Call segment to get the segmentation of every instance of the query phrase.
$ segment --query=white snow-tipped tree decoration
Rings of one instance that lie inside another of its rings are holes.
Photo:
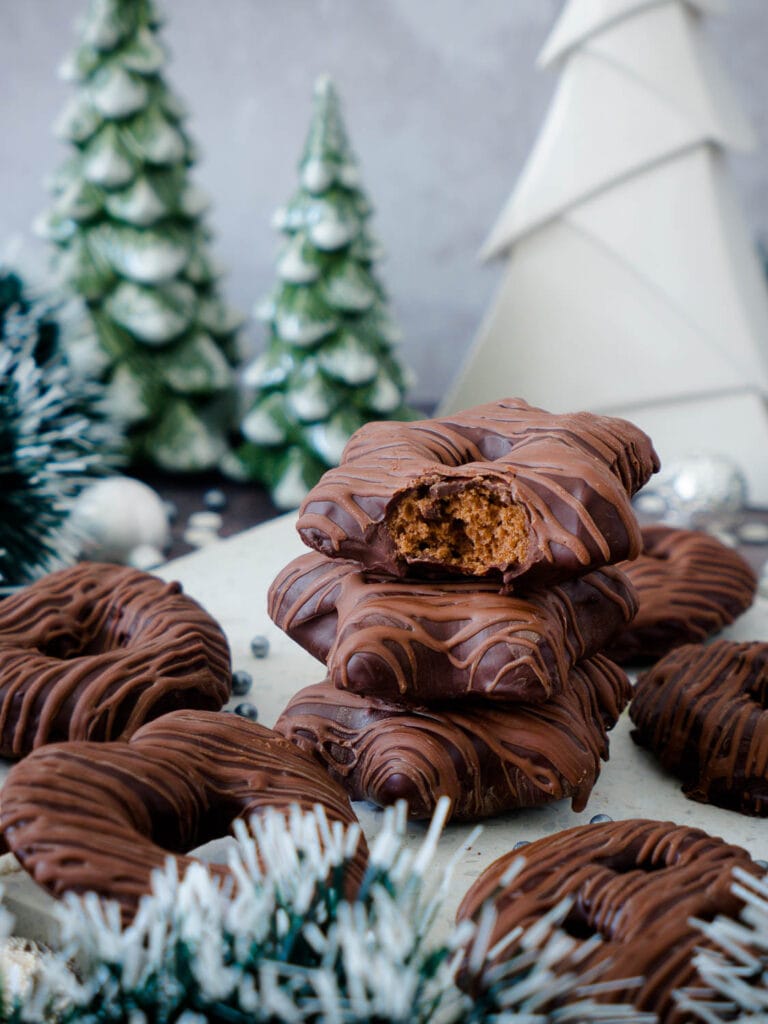
[[[243,440],[229,464],[232,475],[258,480],[268,488],[276,505],[285,509],[296,507],[326,469],[337,464],[350,434],[369,420],[411,418],[404,401],[409,377],[399,364],[393,347],[399,336],[389,312],[386,295],[374,270],[382,251],[368,228],[372,209],[360,183],[357,162],[347,137],[337,92],[327,75],[316,82],[312,120],[299,168],[299,188],[287,206],[276,212],[275,223],[286,239],[277,263],[278,286],[256,313],[268,324],[269,335],[265,351],[245,370],[244,383],[254,391],[253,400],[241,424]]]
[[[56,268],[68,288],[83,299],[90,316],[77,350],[87,353],[91,373],[106,384],[110,414],[126,428],[129,455],[136,464],[149,462],[172,472],[194,472],[215,468],[227,451],[227,435],[235,417],[233,366],[237,359],[236,335],[241,319],[221,300],[218,269],[209,252],[210,234],[203,217],[208,201],[191,182],[189,171],[197,156],[184,124],[185,110],[163,77],[169,55],[158,37],[163,19],[154,0],[90,0],[80,30],[80,44],[62,69],[63,76],[76,84],[77,93],[57,125],[57,134],[71,146],[71,153],[52,180],[53,206],[37,228],[57,246]]]
[[[101,1024],[164,1021],[174,1024],[472,1024],[552,1024],[556,1021],[594,1020],[649,1024],[652,1019],[628,1006],[596,1005],[589,997],[595,979],[561,971],[576,942],[556,927],[569,908],[565,905],[531,930],[523,952],[487,976],[490,915],[475,930],[467,921],[442,942],[433,935],[436,914],[451,876],[435,879],[429,867],[449,803],[444,797],[420,849],[405,844],[405,810],[385,812],[382,830],[371,845],[369,868],[357,897],[349,901],[341,895],[357,841],[358,829],[331,828],[320,809],[310,814],[293,813],[287,822],[277,811],[251,820],[251,833],[240,823],[230,861],[236,888],[224,888],[198,863],[180,881],[171,867],[155,874],[152,894],[144,899],[132,925],[122,927],[118,905],[70,895],[59,909],[63,948],[40,965],[33,992],[24,998],[26,1021],[41,1023],[47,1008],[57,1004],[56,1024]],[[476,982],[471,995],[457,984],[461,967],[463,979]],[[67,962],[77,963],[78,979],[65,969]]]
[[[695,960],[700,976],[712,992],[705,998],[695,993],[678,993],[678,1002],[681,1009],[707,1024],[717,1024],[736,1020],[741,1024],[764,1024],[768,1019],[768,874],[758,879],[740,869],[734,869],[734,893],[744,902],[738,920],[720,916],[712,922],[701,922],[699,926],[711,945],[698,953]]]
[[[442,407],[445,412],[512,392],[555,411],[585,408],[627,416],[651,433],[663,460],[685,457],[695,451],[729,456],[749,474],[751,501],[768,502],[768,410],[768,297],[750,236],[746,230],[725,167],[726,151],[752,146],[752,134],[704,34],[703,15],[723,6],[713,0],[569,0],[541,54],[541,63],[560,67],[558,88],[538,138],[513,193],[485,245],[483,256],[509,261],[496,298]]]

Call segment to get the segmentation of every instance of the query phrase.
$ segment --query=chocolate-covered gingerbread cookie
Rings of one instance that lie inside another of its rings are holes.
[[[181,873],[190,862],[186,851],[227,833],[233,821],[273,807],[287,814],[293,804],[307,811],[319,803],[331,821],[349,825],[357,821],[346,794],[311,758],[275,732],[236,716],[179,710],[145,725],[127,742],[71,742],[41,747],[11,769],[3,789],[0,822],[6,843],[32,877],[54,895],[92,891],[120,903],[126,920],[134,915],[141,895],[150,891],[150,876],[173,853]],[[351,876],[352,884],[360,884],[366,863],[365,841],[360,840]],[[225,875],[227,868],[211,864],[212,874]]]
[[[364,573],[356,564],[311,553],[295,559],[278,576],[269,590],[268,612],[277,625],[326,665],[332,683],[339,688],[409,702],[478,697],[509,701],[543,701],[564,688],[572,665],[600,649],[635,613],[634,593],[621,573],[611,567],[525,596],[500,594],[493,582],[481,580],[394,580]]]
[[[663,766],[683,779],[683,791],[689,798],[761,817],[768,817],[768,643],[738,643],[721,640],[707,646],[686,645],[671,652],[639,678],[629,713],[636,727],[632,738],[655,753]]]
[[[741,902],[732,891],[734,866],[758,875],[762,873],[745,850],[708,835],[703,830],[662,822],[636,819],[575,827],[526,845],[524,868],[507,883],[502,879],[519,853],[509,853],[492,864],[470,888],[459,910],[458,919],[475,918],[486,899],[492,899],[498,914],[488,946],[509,935],[513,942],[504,945],[504,956],[513,956],[521,946],[514,930],[529,928],[568,897],[572,902],[562,926],[581,945],[592,942],[592,949],[582,948],[577,967],[581,975],[599,966],[598,982],[637,980],[636,985],[619,985],[602,996],[612,1003],[623,1001],[656,1013],[663,1024],[689,1024],[690,1015],[678,1009],[672,993],[682,988],[702,986],[693,961],[696,948],[707,943],[691,919],[710,920],[719,913],[737,915]],[[595,946],[594,937],[603,939]]]
[[[642,527],[643,551],[637,559],[620,563],[619,567],[635,586],[639,600],[639,609],[635,619],[614,639],[607,652],[610,657],[622,663],[634,661],[645,662],[655,660],[679,645],[701,641],[730,623],[752,604],[757,584],[756,575],[741,555],[706,533],[655,525]]]
[[[404,798],[412,818],[430,818],[441,795],[449,795],[453,820],[472,820],[487,817],[510,809],[537,806],[571,796],[574,811],[583,810],[600,770],[600,761],[608,758],[607,730],[614,726],[630,695],[630,684],[621,669],[599,656],[572,669],[566,691],[543,705],[490,705],[486,702],[410,708],[389,701],[340,692],[328,682],[305,688],[292,698],[274,728],[317,758],[333,778],[340,782],[354,800],[366,799],[384,807]]]
[[[64,740],[110,740],[129,735],[148,720],[179,708],[217,710],[229,699],[230,647],[220,626],[198,603],[183,593],[180,583],[167,583],[150,574],[122,566],[87,562],[48,575],[0,602],[0,757],[19,757],[44,744]]]
[[[626,420],[583,413],[556,415],[530,406],[521,399],[505,399],[447,417],[410,423],[380,422],[365,425],[353,435],[343,454],[340,466],[327,472],[308,495],[300,511],[298,530],[304,542],[329,556],[355,559],[367,568],[399,576],[429,573],[502,576],[505,584],[561,579],[640,554],[640,531],[629,500],[658,468],[658,460],[648,436]]]

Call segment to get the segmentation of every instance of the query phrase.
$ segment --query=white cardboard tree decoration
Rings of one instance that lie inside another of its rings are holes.
[[[456,382],[441,407],[443,413],[496,398],[502,390],[559,412],[581,408],[627,416],[650,432],[664,462],[698,451],[727,455],[748,475],[751,501],[768,504],[768,295],[754,248],[726,176],[725,151],[753,146],[752,133],[704,35],[701,16],[724,7],[716,0],[569,0],[542,51],[541,64],[561,66],[559,85],[544,124],[515,189],[485,245],[483,256],[509,260],[501,286]]]

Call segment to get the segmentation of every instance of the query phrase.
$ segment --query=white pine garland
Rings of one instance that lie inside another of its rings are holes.
[[[69,368],[58,355],[40,367],[34,359],[40,308],[34,308],[28,315],[11,310],[3,321],[4,335],[0,349],[0,486],[5,516],[0,525],[0,570],[6,554],[17,576],[4,580],[0,571],[0,584],[25,582],[34,575],[74,556],[74,538],[64,529],[71,502],[98,468],[109,461],[99,445],[114,443],[114,434],[83,415],[79,408],[94,401],[89,388],[75,381]]]
[[[118,905],[100,902],[94,894],[67,897],[59,909],[63,950],[43,957],[33,989],[22,996],[23,1019],[38,1024],[47,1019],[85,1024],[168,1022],[172,1024],[283,1022],[290,1024],[361,1024],[372,1021],[405,1024],[556,1024],[588,1020],[619,1024],[649,1024],[654,1018],[625,1005],[594,1004],[590,997],[606,990],[594,973],[580,971],[575,941],[556,928],[569,907],[564,903],[523,936],[521,951],[500,967],[488,968],[500,948],[488,949],[494,911],[487,907],[477,928],[465,921],[442,946],[433,937],[436,916],[450,880],[450,869],[435,881],[429,867],[448,809],[444,799],[419,850],[406,846],[404,808],[386,812],[382,829],[371,845],[369,867],[359,896],[348,903],[340,895],[360,830],[329,823],[320,807],[305,815],[295,808],[287,821],[275,811],[236,827],[236,845],[229,858],[233,878],[225,884],[213,879],[202,864],[194,864],[180,880],[172,860],[153,877],[152,894],[144,898],[132,924],[122,928]],[[457,985],[460,971],[473,982],[471,997]],[[76,963],[78,978],[67,968]],[[562,975],[564,960],[572,969]]]
[[[677,994],[680,1006],[707,1024],[721,1024],[725,1021],[749,1022],[753,1024],[768,1024],[768,874],[758,879],[738,868],[734,870],[733,892],[745,904],[737,920],[721,916],[710,922],[698,922],[699,927],[715,948],[700,949],[694,961],[702,978],[712,991],[711,997],[703,999],[686,992]]]

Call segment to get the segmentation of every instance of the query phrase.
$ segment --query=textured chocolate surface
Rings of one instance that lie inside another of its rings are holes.
[[[458,912],[459,919],[475,917],[485,899],[492,898],[498,911],[490,946],[518,927],[531,925],[567,897],[574,899],[563,926],[582,945],[596,935],[604,940],[580,962],[579,973],[585,973],[592,965],[604,965],[599,980],[640,978],[638,988],[620,987],[604,995],[609,1002],[627,1001],[644,1010],[655,1011],[665,1024],[689,1024],[691,1015],[677,1010],[671,993],[676,989],[697,985],[698,978],[692,960],[695,948],[706,944],[701,932],[689,922],[692,917],[710,921],[717,913],[737,914],[741,903],[730,891],[734,866],[758,875],[762,873],[743,849],[730,845],[698,829],[662,822],[635,819],[576,827],[542,839],[497,860],[473,883]],[[522,854],[526,860],[522,871],[506,886],[500,881],[512,862]],[[513,954],[520,946],[514,942],[506,949]]]
[[[635,586],[639,600],[639,610],[634,620],[613,642],[607,652],[615,661],[640,663],[655,660],[679,645],[701,641],[730,623],[750,606],[758,584],[754,572],[740,554],[706,533],[655,525],[642,527],[643,552],[637,559],[620,563],[619,567]]]
[[[756,816],[768,817],[768,643],[741,643],[717,641],[707,646],[687,645],[674,650],[639,678],[629,713],[636,727],[633,736],[638,743],[654,752],[663,766],[684,780],[683,791],[690,798]]]
[[[430,515],[439,516],[442,499],[475,493],[482,503],[495,502],[502,511],[511,507],[523,518],[524,539],[515,558],[486,563],[483,571],[477,567],[478,554],[459,521],[452,523],[458,545],[468,549],[465,566],[451,565],[452,572],[501,574],[507,586],[518,580],[552,581],[640,554],[641,544],[639,529],[629,499],[658,468],[658,459],[647,435],[625,420],[586,413],[555,415],[527,405],[522,399],[507,399],[444,418],[407,423],[379,422],[363,426],[347,444],[340,466],[327,472],[303,502],[297,527],[304,542],[329,556],[355,559],[370,568],[402,576],[437,569],[443,575],[448,565],[445,558],[399,551],[393,529],[404,502],[422,506],[421,527],[428,528]]]
[[[309,756],[269,729],[232,715],[179,710],[145,725],[127,742],[96,743],[78,742],[50,745],[37,750],[13,767],[4,786],[0,808],[0,825],[8,845],[31,877],[57,897],[68,891],[95,891],[102,897],[119,900],[127,919],[135,912],[140,896],[150,890],[150,871],[163,866],[169,853],[176,854],[180,874],[191,861],[182,854],[205,842],[228,833],[232,822],[273,806],[286,812],[293,803],[307,810],[320,803],[331,822],[357,822],[346,795]],[[367,854],[362,839],[357,855],[355,881],[361,880]],[[211,871],[224,876],[228,869],[212,865]]]
[[[450,707],[410,708],[387,701],[340,692],[327,682],[303,689],[290,701],[274,728],[301,748],[314,755],[355,800],[366,799],[383,807],[405,798],[412,818],[430,818],[441,795],[451,797],[453,820],[474,820],[515,808],[536,806],[571,796],[574,810],[583,810],[600,770],[600,761],[608,758],[607,730],[614,726],[631,693],[629,683],[621,669],[599,656],[572,669],[567,690],[552,701],[537,705],[490,705],[486,701]]]
[[[19,757],[44,744],[69,739],[108,740],[131,734],[146,721],[178,708],[219,709],[229,696],[230,654],[226,638],[216,621],[174,583],[166,583],[149,574],[120,566],[86,562],[47,576],[0,602],[0,757]]]
[[[277,625],[326,665],[332,683],[342,689],[412,702],[482,696],[499,700],[544,701],[566,686],[571,665],[600,649],[635,614],[635,594],[621,573],[611,567],[568,582],[522,596],[499,594],[496,586],[488,580],[399,581],[365,573],[354,563],[311,553],[295,559],[278,576],[269,590],[268,612]]]

